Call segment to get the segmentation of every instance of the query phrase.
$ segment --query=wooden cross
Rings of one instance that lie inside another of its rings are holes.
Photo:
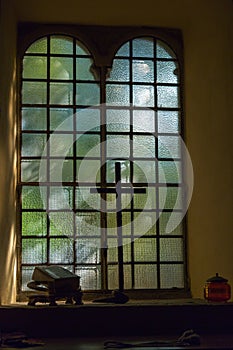
[[[116,195],[116,209],[117,215],[116,213],[117,223],[117,231],[118,253],[118,273],[119,287],[119,291],[123,291],[124,289],[124,280],[123,257],[123,251],[122,228],[122,200],[121,195],[124,193],[129,193],[133,195],[135,193],[146,193],[146,189],[137,189],[131,188],[133,187],[127,188],[122,186],[121,177],[121,163],[116,161],[115,166],[115,178],[116,188],[114,188],[90,189],[91,193],[96,193],[96,191],[99,193],[112,193]]]

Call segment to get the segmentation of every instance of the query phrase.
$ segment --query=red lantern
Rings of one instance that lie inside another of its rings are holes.
[[[204,298],[209,301],[222,302],[229,300],[231,297],[231,288],[229,284],[228,285],[228,280],[220,276],[216,272],[216,276],[207,279],[204,289]]]

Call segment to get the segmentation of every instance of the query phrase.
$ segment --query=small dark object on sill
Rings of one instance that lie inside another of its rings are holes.
[[[104,303],[125,304],[123,303],[125,303],[129,300],[128,296],[126,296],[123,292],[116,290],[114,291],[112,291],[112,296],[104,298],[97,299],[93,300],[93,302]]]

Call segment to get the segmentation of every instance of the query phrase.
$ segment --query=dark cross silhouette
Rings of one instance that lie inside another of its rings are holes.
[[[123,251],[122,228],[122,202],[121,195],[124,193],[129,193],[132,195],[135,193],[146,193],[146,189],[139,188],[137,189],[131,188],[133,187],[127,188],[122,186],[121,177],[121,163],[116,161],[115,166],[115,178],[116,188],[114,188],[90,189],[91,193],[96,193],[96,191],[99,193],[111,193],[116,194],[116,206],[117,230],[118,252],[118,269],[119,291],[123,292],[124,288],[124,279],[123,258]]]

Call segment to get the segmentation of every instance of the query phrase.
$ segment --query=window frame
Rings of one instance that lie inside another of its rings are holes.
[[[178,29],[163,28],[155,27],[130,27],[79,25],[58,25],[48,24],[44,25],[31,23],[20,23],[18,30],[18,60],[17,64],[18,68],[18,135],[20,135],[21,129],[20,125],[21,119],[20,103],[22,82],[21,80],[22,64],[25,51],[35,41],[47,35],[59,35],[70,36],[83,43],[92,55],[96,70],[100,76],[106,75],[108,70],[111,69],[115,56],[119,48],[125,43],[136,38],[145,37],[153,37],[166,43],[174,51],[179,65],[180,77],[179,87],[180,113],[180,134],[184,139],[184,69],[182,32]],[[130,290],[129,294],[138,298],[169,298],[190,297],[190,290],[188,274],[187,243],[187,217],[183,218],[184,232],[183,244],[184,264],[184,289],[170,290],[161,289],[139,290]],[[21,291],[20,269],[21,261],[21,245],[20,222],[20,215],[17,215],[18,239],[18,260],[17,289],[19,298],[23,297],[26,293]],[[103,292],[87,292],[90,297],[98,295]],[[20,137],[18,143],[18,158],[20,161]],[[20,198],[20,184],[18,187],[18,203]],[[18,166],[18,184],[20,177],[19,170],[21,166]],[[18,210],[21,206],[18,204]],[[104,79],[100,79],[101,83]],[[102,102],[105,102],[102,97]],[[185,169],[182,169],[183,174]]]

